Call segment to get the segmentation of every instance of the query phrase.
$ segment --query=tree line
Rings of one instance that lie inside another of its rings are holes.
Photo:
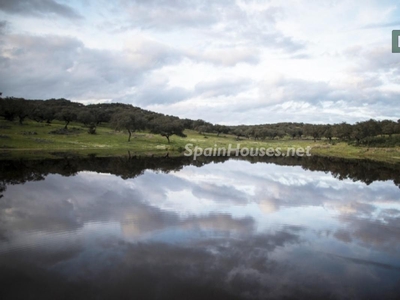
[[[336,139],[359,145],[368,145],[372,143],[385,143],[395,135],[400,134],[400,120],[369,120],[352,124],[344,122],[337,124],[316,124],[285,122],[273,124],[227,126],[229,125],[214,124],[201,120],[182,119],[175,116],[167,115],[146,110],[127,104],[117,103],[84,105],[64,99],[34,100],[29,100],[22,98],[8,97],[0,98],[0,116],[9,121],[18,121],[21,125],[26,118],[39,122],[50,123],[55,120],[64,122],[64,130],[68,130],[68,125],[72,122],[79,122],[88,128],[88,133],[95,134],[97,126],[102,123],[108,124],[116,130],[125,130],[128,134],[128,141],[130,141],[132,133],[136,131],[146,130],[165,137],[169,144],[171,135],[185,136],[184,129],[196,130],[199,134],[213,133],[217,135],[234,135],[238,140],[244,138],[257,140],[294,139],[325,139],[329,141]]]
[[[64,121],[64,130],[68,131],[68,125],[72,122],[79,122],[88,128],[88,133],[92,134],[96,134],[96,128],[102,123],[108,124],[116,130],[126,130],[128,133],[128,141],[130,141],[133,132],[143,130],[150,130],[150,132],[166,137],[169,144],[171,135],[185,136],[183,132],[185,128],[182,120],[177,117],[160,114],[129,105],[120,103],[84,105],[64,99],[34,100],[27,100],[22,98],[9,97],[5,98],[0,98],[0,116],[9,121],[18,121],[21,125],[26,118],[39,122],[50,124],[53,120]]]

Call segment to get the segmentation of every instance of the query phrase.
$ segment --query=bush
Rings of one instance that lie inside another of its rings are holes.
[[[359,145],[363,146],[378,147],[393,147],[400,146],[400,136],[396,135],[397,136],[388,137],[384,136],[380,137],[370,137],[366,138],[361,141],[360,141]]]

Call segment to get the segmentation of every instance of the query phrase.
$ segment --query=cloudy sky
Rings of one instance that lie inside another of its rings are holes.
[[[34,99],[65,98],[84,103],[121,102],[168,114],[226,124],[248,124],[293,121],[322,123],[353,122],[370,118],[388,118],[396,120],[400,117],[400,54],[391,54],[391,31],[400,28],[400,5],[398,1],[379,0],[351,1],[339,0],[313,1],[187,0],[119,0],[115,1],[91,0],[0,0],[0,90],[4,95]]]

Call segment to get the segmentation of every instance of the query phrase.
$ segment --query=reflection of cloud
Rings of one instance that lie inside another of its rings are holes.
[[[259,206],[262,211],[267,214],[272,213],[278,210],[278,206],[276,204],[274,199],[264,199],[259,202]]]
[[[371,215],[371,213],[375,211],[376,208],[373,205],[365,203],[361,203],[356,201],[354,201],[350,203],[337,204],[339,205],[335,206],[334,205],[334,209],[340,212],[341,214],[346,215],[353,214],[360,215],[364,214],[367,215]]]
[[[400,220],[398,217],[388,216],[381,221],[379,220],[368,219],[356,217],[351,217],[341,216],[340,219],[346,226],[346,233],[343,235],[343,231],[339,231],[339,235],[335,233],[335,237],[343,241],[347,242],[346,239],[352,240],[353,243],[356,243],[368,248],[373,248],[382,251],[394,253],[398,253],[400,250]]]
[[[56,292],[82,295],[82,289],[89,289],[103,295],[113,295],[122,293],[126,296],[144,299],[155,298],[160,294],[169,299],[181,299],[187,292],[191,299],[201,299],[219,296],[230,299],[234,296],[241,298],[251,293],[267,295],[272,292],[280,294],[284,285],[291,286],[296,283],[295,278],[286,279],[286,282],[281,282],[281,275],[294,276],[292,269],[269,257],[279,247],[289,246],[298,243],[298,236],[289,229],[269,234],[244,236],[239,239],[222,238],[216,239],[206,237],[187,245],[175,245],[154,242],[138,243],[130,243],[109,238],[99,237],[91,243],[87,243],[78,251],[73,247],[66,245],[58,260],[42,260],[42,251],[24,249],[11,255],[8,260],[2,261],[2,268],[0,272],[0,279],[12,269],[13,278],[17,278],[23,274],[34,284],[30,290],[22,283],[21,291],[41,296],[47,299],[39,287],[46,283],[55,287]],[[70,282],[70,288],[66,287],[58,281],[60,277]],[[25,257],[22,263],[15,264],[20,260],[20,254]],[[75,284],[81,282],[81,289],[75,289]],[[41,262],[40,268],[36,264],[37,260]],[[114,274],[111,277],[104,274]]]
[[[25,276],[35,284],[31,289],[19,289],[26,294],[46,282],[70,291],[56,277],[82,283],[72,294],[87,289],[109,297],[122,294],[138,298],[156,298],[164,294],[174,298],[209,298],[218,295],[222,298],[233,296],[258,299],[273,298],[327,298],[343,298],[351,292],[355,298],[384,297],[382,291],[390,293],[398,278],[392,275],[399,270],[386,267],[399,262],[400,232],[399,210],[392,204],[397,202],[399,191],[391,182],[374,183],[368,186],[360,182],[340,181],[325,173],[305,171],[299,167],[285,167],[269,164],[252,164],[240,161],[230,161],[223,164],[212,164],[199,168],[192,166],[176,172],[165,174],[148,171],[133,179],[126,180],[110,175],[101,176],[94,173],[82,173],[72,177],[50,175],[43,181],[8,187],[0,201],[1,242],[7,244],[0,256],[0,282],[12,270],[14,278]],[[348,259],[333,259],[316,253],[315,249],[325,252],[337,251],[334,255],[354,257],[350,265]],[[378,253],[377,258],[362,257],[366,252]],[[364,286],[385,287],[366,291]],[[194,197],[190,201],[179,194]],[[384,204],[385,209],[378,208]]]
[[[181,221],[182,225],[185,229],[210,230],[216,231],[229,232],[243,234],[251,234],[253,230],[254,221],[252,218],[234,219],[231,215],[225,214],[213,214],[208,216],[200,217],[194,217],[186,219]]]
[[[136,238],[147,233],[158,230],[164,229],[168,227],[172,226],[178,223],[178,219],[176,214],[162,211],[156,208],[155,208],[141,204],[142,205],[130,205],[124,209],[121,225],[122,232],[125,237],[131,237]]]
[[[224,201],[239,204],[243,204],[243,205],[247,203],[247,195],[243,192],[236,189],[235,187],[227,185],[217,185],[213,183],[207,182],[203,182],[194,186],[192,190],[193,195],[194,195],[198,198],[210,199],[216,202],[221,201],[226,202]]]
[[[342,230],[338,230],[338,231],[334,233],[334,237],[335,237],[339,240],[344,241],[342,242],[348,243],[352,242],[351,236],[348,231]]]
[[[231,234],[250,234],[253,230],[254,220],[250,218],[234,219],[231,215],[223,214],[214,214],[201,217],[189,216],[183,219],[179,219],[176,214],[160,211],[153,213],[146,213],[150,210],[142,211],[135,210],[127,212],[125,221],[121,222],[121,227],[123,235],[128,238],[139,238],[147,234],[155,231],[166,230],[172,228],[176,230],[182,229],[188,231],[210,231],[216,234],[217,232]]]
[[[231,229],[237,232],[248,232],[251,228],[250,223],[243,222],[243,217],[229,217],[230,211],[240,206],[243,211],[251,212],[247,209],[255,204],[259,207],[259,211],[272,216],[279,222],[279,218],[284,217],[285,221],[295,225],[301,218],[301,212],[298,219],[287,220],[285,215],[288,208],[297,208],[322,207],[334,212],[335,217],[355,220],[360,217],[369,218],[375,213],[379,203],[383,203],[387,206],[398,198],[398,190],[389,183],[374,183],[367,187],[362,183],[355,183],[348,180],[339,181],[322,172],[307,172],[298,167],[293,168],[262,164],[251,164],[240,161],[231,161],[221,165],[208,165],[202,168],[188,167],[176,173],[165,174],[148,171],[136,178],[125,181],[113,176],[98,176],[94,174],[81,174],[74,177],[64,178],[57,176],[48,176],[44,182],[28,183],[17,188],[10,185],[0,203],[0,213],[2,224],[0,236],[5,239],[14,229],[40,231],[72,231],[88,222],[116,221],[121,223],[123,234],[136,237],[167,228],[194,228],[219,231]],[[359,228],[353,223],[345,221],[351,228],[347,237],[339,232],[335,236],[342,241],[358,241],[354,235],[355,229],[366,244],[371,243],[378,247],[379,241],[385,244],[385,240],[375,240],[371,237],[370,224],[365,224]],[[387,209],[380,212],[380,218],[386,222],[392,222],[397,216],[397,209]],[[253,217],[255,224],[264,221],[257,216]],[[183,195],[191,199],[178,199]],[[378,231],[384,230],[385,222]],[[310,219],[303,224],[310,224]],[[389,239],[393,231],[387,235]],[[24,199],[31,199],[27,203]]]
[[[373,261],[334,255],[327,255],[333,258],[316,265],[323,256],[318,254],[306,257],[296,257],[296,248],[300,243],[301,230],[289,227],[275,232],[256,235],[249,234],[235,239],[224,237],[216,239],[205,236],[200,240],[192,240],[187,244],[169,244],[157,242],[130,243],[109,237],[99,236],[79,249],[66,245],[59,257],[42,261],[43,251],[32,249],[24,249],[6,257],[0,257],[1,264],[0,279],[3,283],[7,275],[14,279],[26,279],[19,282],[19,287],[17,291],[10,289],[11,285],[5,285],[1,293],[14,292],[22,298],[34,294],[42,299],[57,298],[62,294],[74,298],[85,296],[87,291],[111,298],[123,296],[129,298],[152,299],[160,297],[170,299],[204,299],[208,298],[229,299],[247,299],[318,298],[342,298],[350,294],[355,298],[376,297],[385,297],[394,292],[396,278],[392,276],[396,268],[384,263]],[[290,260],[281,260],[277,254],[284,252],[289,248],[295,257]],[[372,271],[377,269],[385,276],[384,280],[378,276],[371,276]],[[41,290],[42,285],[53,286],[54,290]],[[383,286],[384,289],[370,288],[366,290],[365,286],[376,287]],[[369,272],[362,272],[367,265]]]
[[[338,255],[332,255],[335,257],[354,263],[368,266],[372,266],[386,269],[400,271],[400,264],[399,266],[395,266],[388,264],[363,259],[347,257]]]

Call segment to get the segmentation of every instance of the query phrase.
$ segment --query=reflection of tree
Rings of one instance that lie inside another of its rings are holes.
[[[383,163],[374,162],[366,160],[346,160],[335,158],[330,158],[312,157],[302,162],[303,168],[313,171],[328,171],[336,178],[341,180],[346,179],[351,179],[354,181],[362,181],[368,185],[375,181],[393,180],[396,185],[400,187],[400,165],[396,165]]]
[[[3,196],[2,194],[6,189],[6,185],[5,181],[0,181],[0,198],[4,197]]]
[[[9,160],[1,161],[0,166],[0,192],[4,191],[7,184],[18,184],[33,181],[43,180],[49,174],[59,174],[63,176],[74,176],[77,172],[84,171],[92,171],[102,173],[110,173],[119,176],[124,179],[133,178],[138,176],[148,169],[167,173],[171,171],[177,171],[186,165],[194,165],[199,167],[212,162],[221,162],[228,159],[223,157],[210,159],[205,158],[194,161],[189,157],[177,157],[173,158],[157,157],[130,158],[124,157],[102,158],[91,157],[87,158],[74,158],[66,157],[62,159],[29,160],[25,161],[21,160]]]
[[[358,160],[356,159],[352,160],[337,158],[330,158],[313,156],[311,157],[306,157],[302,158],[298,157],[272,157],[267,159],[263,158],[255,157],[249,159],[252,163],[260,162],[273,163],[278,165],[293,166],[302,166],[304,170],[330,172],[334,177],[340,180],[347,179],[351,179],[354,181],[360,181],[365,183],[368,185],[375,181],[393,180],[395,184],[400,187],[400,164],[391,164],[366,160]]]
[[[84,158],[68,158],[59,159],[31,160],[26,161],[18,160],[8,160],[0,162],[0,193],[4,191],[7,184],[16,184],[25,182],[42,180],[49,174],[59,174],[65,176],[72,176],[81,171],[92,171],[102,173],[110,173],[119,176],[124,179],[133,178],[142,174],[146,169],[164,172],[177,171],[187,165],[193,165],[199,167],[209,163],[217,163],[227,161],[229,157],[200,157],[195,161],[190,157],[174,157],[170,158],[158,157],[129,158],[125,157],[101,158],[92,157]],[[393,180],[396,185],[400,187],[400,165],[381,163],[364,160],[347,160],[336,158],[326,158],[313,156],[308,158],[290,157],[256,157],[238,158],[234,157],[234,159],[246,160],[252,163],[273,163],[278,165],[293,166],[302,166],[305,170],[330,172],[336,178],[340,180],[347,179],[351,179],[355,181],[361,181],[369,184],[375,181],[389,180]]]

